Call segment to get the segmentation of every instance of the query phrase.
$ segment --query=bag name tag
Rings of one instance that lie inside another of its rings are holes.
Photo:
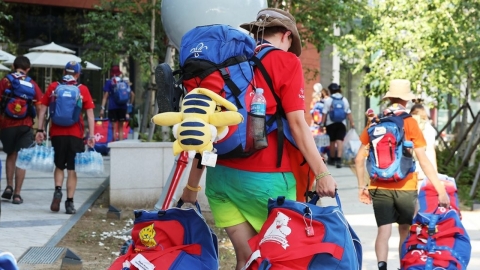
[[[130,262],[133,265],[140,270],[152,270],[156,267],[151,263],[141,254],[139,254],[133,258]]]
[[[206,151],[204,151],[202,156],[201,163],[201,164],[206,166],[215,167],[218,155],[212,152]]]

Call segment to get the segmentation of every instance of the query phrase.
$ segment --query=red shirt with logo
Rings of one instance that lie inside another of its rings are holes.
[[[304,92],[304,82],[303,71],[300,60],[297,56],[292,53],[279,50],[272,50],[261,60],[271,78],[273,83],[275,92],[281,100],[283,109],[287,113],[299,110],[305,111]],[[241,170],[257,172],[291,172],[289,157],[285,145],[284,145],[281,166],[277,168],[277,146],[278,142],[277,137],[277,130],[268,134],[268,147],[257,152],[247,158],[223,159],[217,161],[217,164]],[[276,110],[276,101],[269,87],[259,69],[255,69],[255,81],[254,85],[258,88],[263,88],[267,106],[266,111],[267,114],[274,114]],[[284,137],[284,144],[288,142]]]
[[[33,127],[33,118],[28,115],[22,119],[16,119],[6,116],[4,112],[0,112],[0,128],[5,128],[19,126],[26,126]],[[33,85],[35,90],[34,100],[33,98],[33,104],[36,105],[41,98],[43,94],[40,88],[37,83],[32,80],[30,81]],[[5,91],[6,90],[11,88],[11,84],[8,78],[4,77],[0,82],[0,101]],[[27,76],[25,75],[24,79]]]
[[[74,136],[79,138],[83,138],[85,129],[84,128],[83,114],[80,114],[79,122],[71,126],[60,126],[50,122],[51,127],[50,130],[50,137],[59,136]],[[81,84],[79,86],[80,94],[82,97],[82,109],[85,110],[90,109],[94,109],[95,107],[93,100],[88,89],[85,85]],[[49,106],[51,100],[52,92],[55,90],[59,83],[58,82],[54,82],[49,85],[45,94],[39,102],[44,105]]]

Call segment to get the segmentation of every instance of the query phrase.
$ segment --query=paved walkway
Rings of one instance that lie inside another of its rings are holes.
[[[54,188],[53,173],[44,173],[32,171],[27,171],[21,194],[24,200],[23,204],[17,205],[13,204],[9,201],[2,199],[1,204],[0,229],[0,250],[12,252],[18,260],[31,247],[54,247],[80,218],[101,193],[107,184],[106,180],[109,170],[109,158],[104,158],[105,171],[104,175],[97,177],[92,177],[79,175],[77,187],[75,194],[74,201],[77,211],[76,215],[69,215],[65,214],[64,203],[66,196],[66,180],[65,178],[63,189],[63,197],[59,213],[50,212],[50,204],[52,199]],[[1,152],[0,157],[2,164],[1,187],[1,193],[6,186],[5,173],[5,153]]]
[[[65,215],[63,201],[60,213],[52,213],[49,209],[53,193],[53,175],[45,173],[27,172],[22,194],[25,202],[20,205],[14,205],[6,201],[2,201],[2,210],[0,220],[0,250],[9,250],[19,259],[31,247],[54,247],[89,207],[107,184],[106,179],[109,168],[109,159],[108,156],[105,160],[105,175],[99,178],[79,176],[78,186],[75,198],[75,205],[78,212],[74,215]],[[374,247],[376,232],[376,226],[371,205],[365,205],[358,202],[356,179],[349,168],[337,169],[333,167],[329,167],[338,184],[342,206],[348,220],[361,239],[363,247],[363,269],[367,270],[376,269],[376,261]],[[463,211],[463,221],[472,241],[472,255],[468,269],[480,269],[480,212]],[[398,257],[398,231],[394,230],[390,241],[389,258],[388,264],[390,270],[399,267]],[[322,198],[322,205],[334,205],[336,201],[332,199]],[[2,192],[5,185],[5,173],[2,172]],[[3,166],[5,163],[5,154],[1,153],[0,157]]]

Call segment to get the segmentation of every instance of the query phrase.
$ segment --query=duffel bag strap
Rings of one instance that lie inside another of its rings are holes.
[[[331,255],[335,258],[339,260],[343,257],[344,249],[340,246],[336,244],[332,243],[319,243],[305,246],[300,249],[290,249],[289,251],[281,253],[276,257],[270,257],[268,258],[271,263],[294,260],[310,256],[321,253],[327,253]],[[247,270],[250,264],[254,261],[261,257],[261,251],[256,249],[252,254],[246,264],[241,270]]]

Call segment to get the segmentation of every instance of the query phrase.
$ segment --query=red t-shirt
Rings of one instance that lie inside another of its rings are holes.
[[[0,112],[1,116],[0,117],[0,128],[5,128],[19,126],[27,126],[32,127],[33,125],[33,119],[30,115],[22,119],[17,119],[11,118],[5,115],[4,112]],[[37,84],[33,80],[29,81],[34,85],[35,91],[33,102],[36,106],[37,105],[43,94],[41,90]],[[11,85],[10,81],[5,77],[0,81],[0,100],[3,95],[5,91],[5,90],[10,89]]]
[[[304,92],[304,85],[303,70],[299,58],[292,53],[279,50],[272,50],[261,60],[271,78],[274,85],[274,90],[281,100],[283,109],[287,113],[299,110],[305,111]],[[260,172],[287,172],[291,171],[289,157],[284,144],[281,166],[277,168],[277,132],[275,131],[268,135],[268,147],[258,152],[247,158],[242,158],[219,160],[216,162],[220,165],[247,171]],[[261,70],[255,69],[255,87],[264,89],[264,95],[266,99],[267,107],[266,114],[273,114],[276,110],[276,101],[260,71]],[[284,143],[288,143],[286,137]]]
[[[50,122],[51,126],[50,131],[50,137],[59,136],[66,136],[64,135],[74,136],[79,138],[83,138],[85,129],[84,128],[83,114],[80,114],[80,119],[79,124],[75,124],[67,127],[55,125],[53,122]],[[91,96],[89,90],[84,84],[79,85],[80,93],[82,97],[82,110],[93,109],[95,106]],[[40,103],[48,107],[50,103],[50,98],[53,92],[59,84],[58,82],[54,82],[49,85],[47,90],[45,94],[40,101]]]

